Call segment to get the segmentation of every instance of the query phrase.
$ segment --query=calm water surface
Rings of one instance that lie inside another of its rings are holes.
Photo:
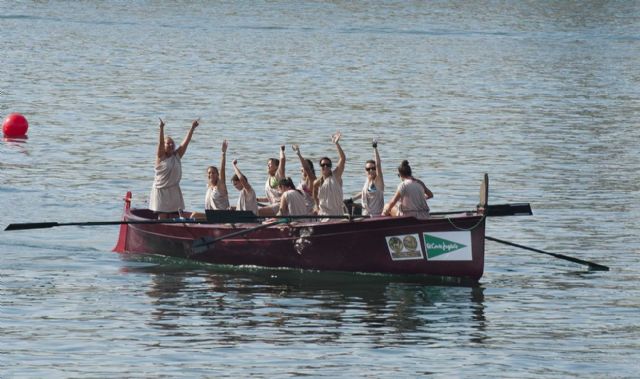
[[[0,203],[2,227],[13,222],[118,220],[125,191],[133,190],[135,205],[145,206],[152,179],[158,117],[166,120],[168,133],[180,140],[194,117],[202,120],[183,162],[183,191],[189,208],[201,209],[206,183],[205,166],[219,163],[221,141],[229,139],[229,159],[237,158],[252,183],[261,188],[267,158],[277,155],[279,145],[297,143],[314,162],[324,155],[338,158],[329,136],[340,129],[347,158],[345,194],[358,192],[364,178],[363,162],[371,157],[370,138],[378,136],[389,197],[396,184],[394,169],[405,158],[436,195],[430,205],[435,212],[474,208],[483,172],[490,173],[492,203],[530,201],[535,216],[490,219],[487,235],[611,266],[610,272],[594,272],[565,261],[488,242],[485,274],[478,286],[444,286],[405,277],[215,267],[112,254],[117,227],[60,228],[0,233],[0,378],[8,377],[389,377],[640,377],[640,246],[637,238],[640,225],[640,5],[636,2],[595,1],[499,2],[110,2],[0,2],[0,117],[19,111],[30,120],[29,139],[0,141]],[[300,165],[290,158],[287,173],[297,178]]]

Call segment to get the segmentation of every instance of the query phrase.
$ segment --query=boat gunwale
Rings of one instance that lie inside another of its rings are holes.
[[[324,229],[331,226],[376,223],[385,223],[398,224],[397,227],[428,225],[433,224],[439,221],[446,221],[450,223],[452,220],[467,221],[473,219],[478,219],[478,223],[487,216],[482,213],[477,211],[462,211],[458,213],[443,215],[435,215],[427,219],[420,219],[410,216],[352,217],[345,215],[344,219],[329,220],[324,222],[320,221],[308,222],[310,221],[292,221],[267,227],[266,229],[277,229],[285,227],[293,229],[300,228],[307,228],[311,227]],[[159,222],[156,224],[150,224],[154,227],[160,226],[165,227],[190,227],[202,229],[238,229],[254,227],[262,223],[261,221],[251,222],[236,222],[212,223],[205,220],[197,222],[187,219],[183,223],[178,219],[171,219],[171,222],[165,223]],[[150,211],[145,208],[131,208],[126,210],[124,215],[123,220],[128,221],[145,221],[154,219],[136,214],[137,211]],[[141,227],[144,225],[144,230],[149,230],[149,225],[140,224],[130,224],[129,227]]]

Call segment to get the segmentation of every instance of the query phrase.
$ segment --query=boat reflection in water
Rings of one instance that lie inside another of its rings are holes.
[[[231,346],[243,343],[285,343],[298,341],[302,334],[307,342],[317,344],[347,341],[382,347],[409,344],[436,344],[449,334],[468,335],[469,343],[482,343],[485,337],[484,289],[476,283],[445,285],[423,277],[307,271],[288,269],[243,268],[195,263],[171,258],[143,255],[123,255],[130,264],[123,269],[128,273],[148,274],[152,282],[147,294],[151,301],[149,326],[165,331],[165,337],[176,342],[212,346]]]

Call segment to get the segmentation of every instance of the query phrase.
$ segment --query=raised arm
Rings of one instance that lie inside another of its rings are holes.
[[[332,141],[336,146],[339,155],[339,159],[336,167],[333,173],[337,178],[341,178],[344,171],[346,161],[346,157],[339,143],[341,136],[341,132],[339,131],[332,136]]]
[[[285,178],[285,167],[286,163],[285,150],[285,145],[281,145],[280,148],[279,160],[279,164],[278,168],[276,172],[276,176],[279,180]]]
[[[164,127],[165,125],[162,119],[159,118],[160,122],[159,127],[159,139],[157,149],[157,155],[156,160],[157,164],[166,154],[165,150],[164,133]]]
[[[199,126],[199,119],[195,119],[192,123],[191,127],[184,138],[180,146],[178,147],[177,152],[177,153],[181,159],[185,153],[193,135],[194,130]]]
[[[226,155],[228,144],[228,140],[223,140],[222,147],[222,154],[219,173],[219,178],[217,186],[219,191],[226,196],[228,194],[226,184],[226,169],[225,171],[226,163]]]
[[[377,147],[377,139],[374,138],[372,141],[372,146],[374,150],[374,158],[376,166],[376,177],[377,185],[380,186],[384,187],[383,173],[380,156]]]
[[[246,177],[245,177],[237,166],[237,159],[233,159],[232,163],[234,170],[234,171],[240,182],[244,190],[250,191],[252,187],[251,186],[248,181]]]
[[[307,184],[311,187],[316,179],[316,177],[311,168],[311,167],[307,161],[302,155],[300,152],[299,145],[295,144],[291,146],[295,153],[296,152],[308,181]]]

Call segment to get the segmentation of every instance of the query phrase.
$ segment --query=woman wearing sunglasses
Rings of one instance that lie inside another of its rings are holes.
[[[384,205],[384,183],[381,164],[381,161],[377,147],[377,140],[373,138],[372,145],[374,152],[374,160],[366,160],[365,165],[366,179],[362,191],[352,198],[354,200],[361,199],[362,205],[362,211],[363,215],[376,216],[380,216],[382,213]]]
[[[339,143],[342,134],[339,131],[332,136],[332,141],[335,145],[339,155],[339,159],[336,168],[332,170],[332,162],[327,156],[320,159],[321,176],[314,182],[313,194],[315,205],[315,211],[317,215],[344,215],[343,191],[342,184],[343,186],[342,176],[346,161],[345,155]],[[326,218],[321,221],[327,221]]]

